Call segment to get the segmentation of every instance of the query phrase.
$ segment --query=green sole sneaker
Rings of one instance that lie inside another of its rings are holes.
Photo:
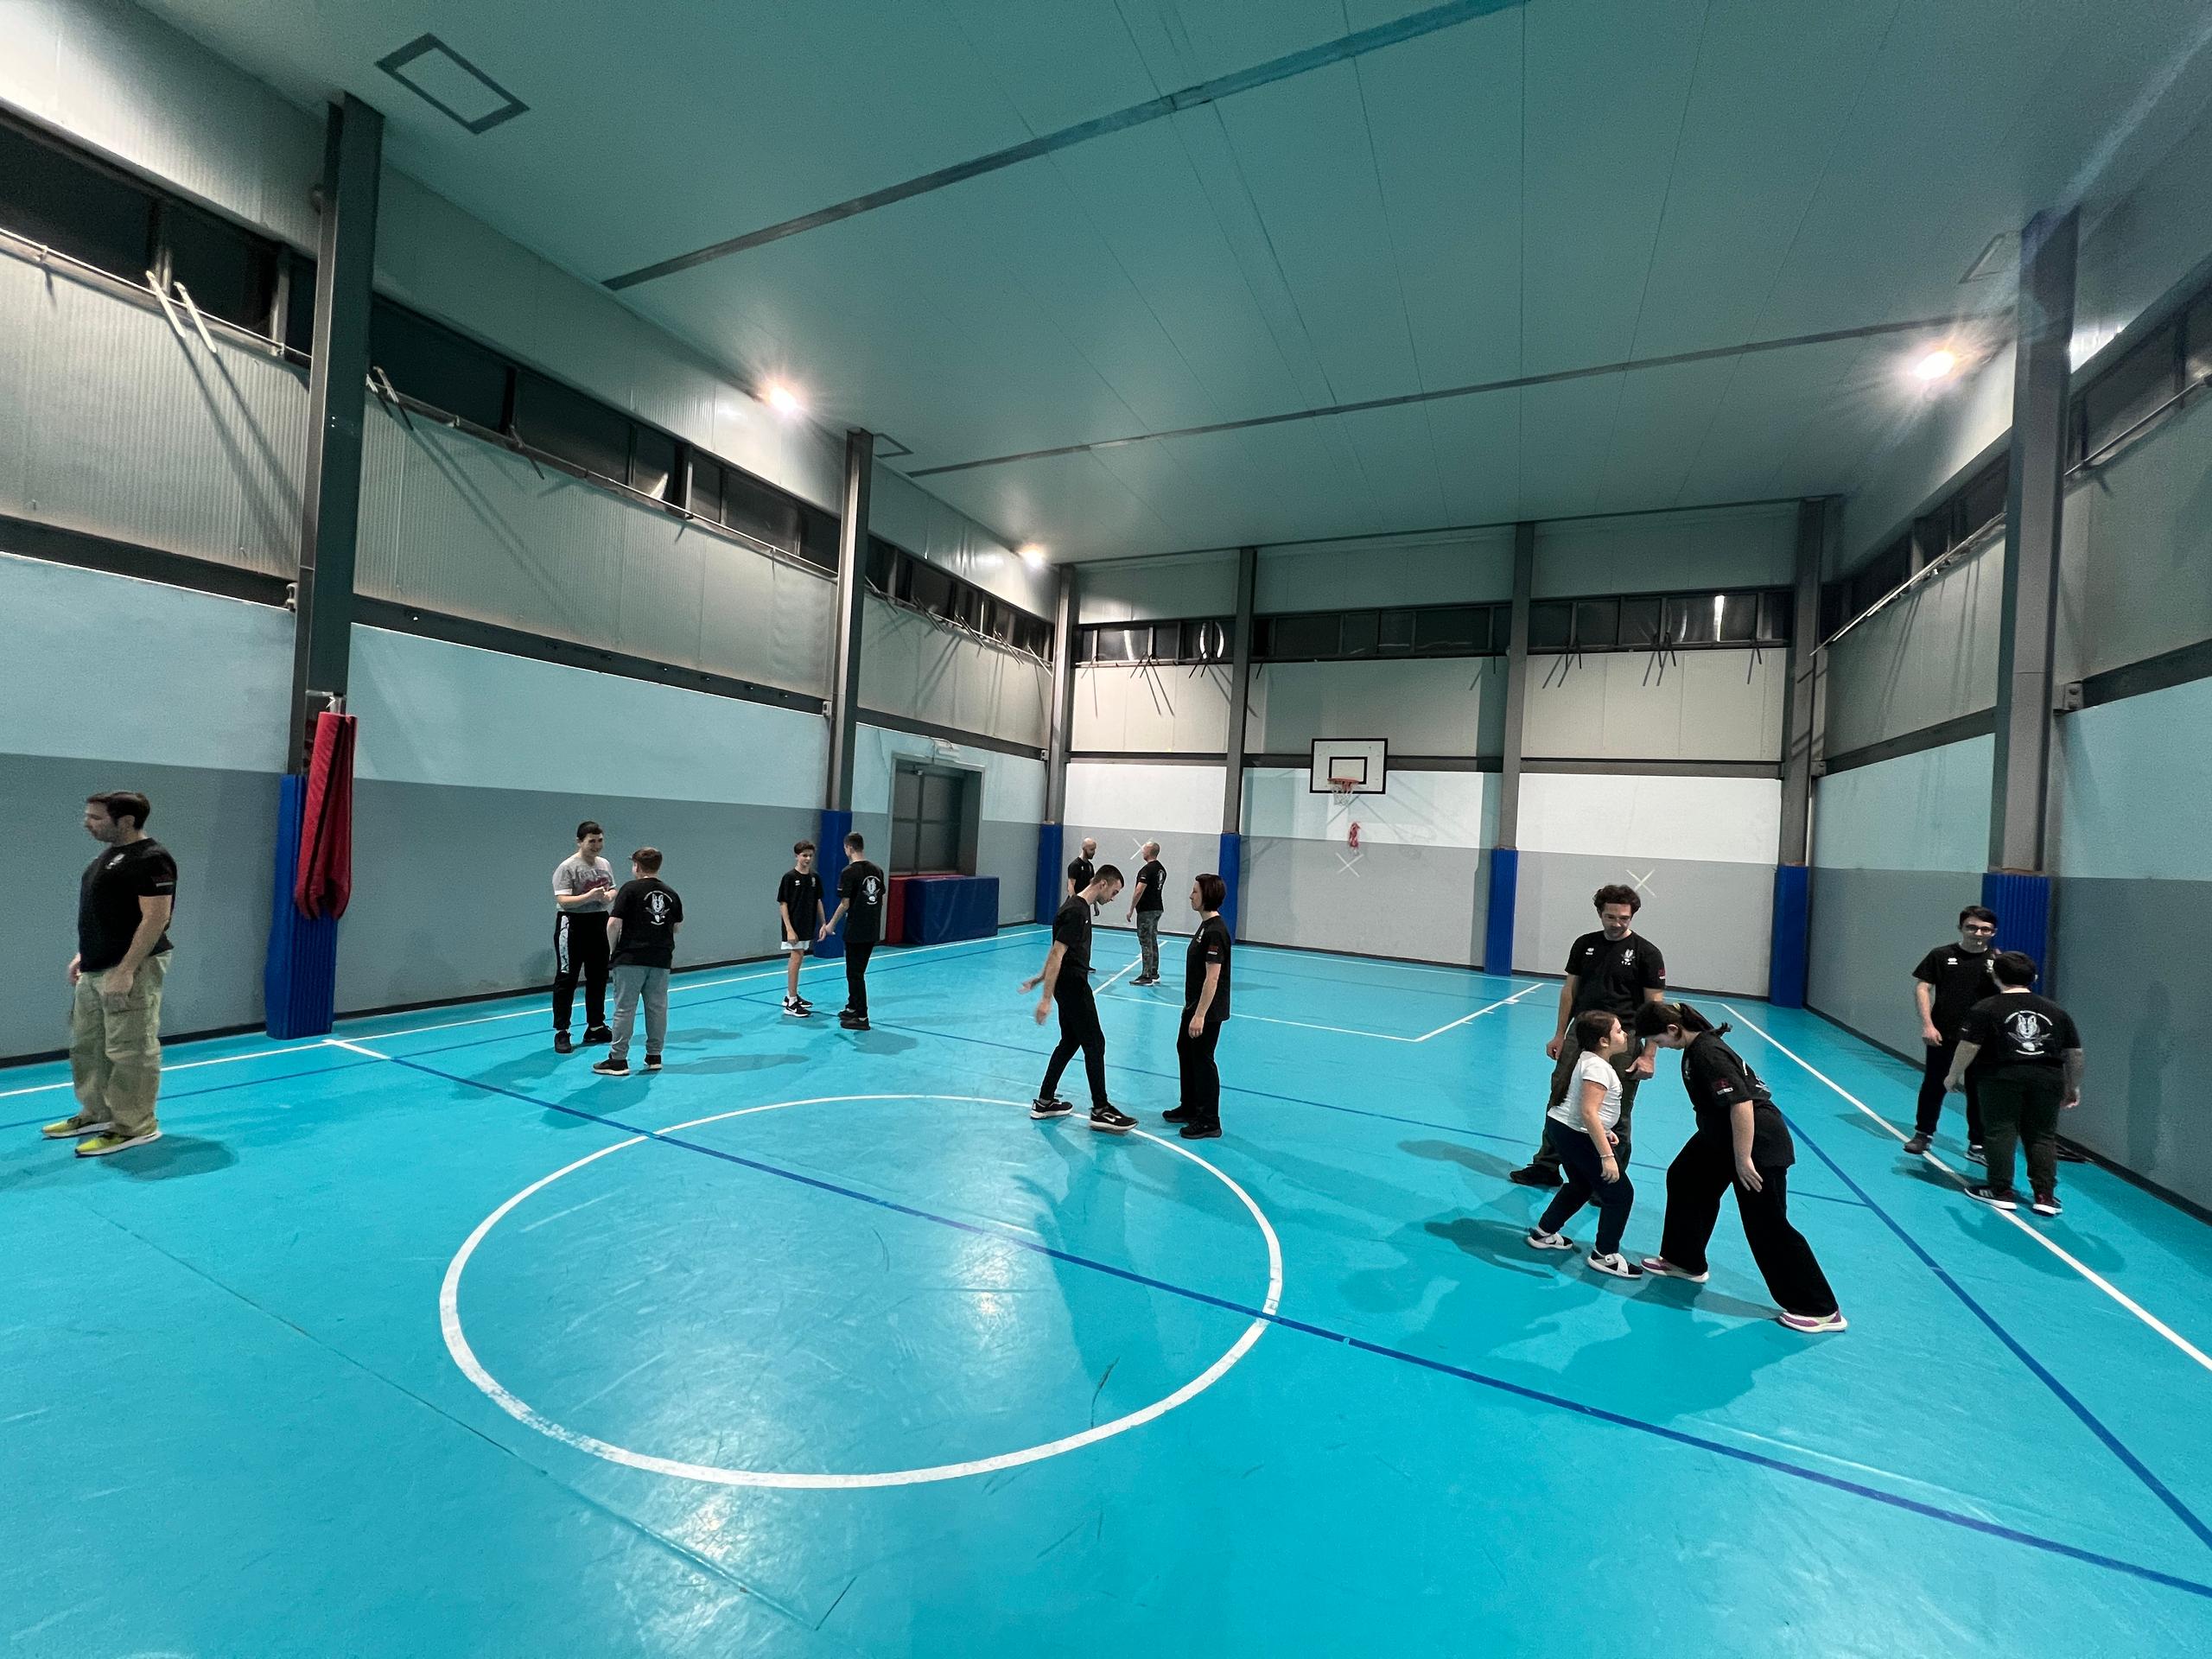
[[[113,1133],[113,1124],[105,1122],[85,1121],[73,1117],[47,1124],[41,1130],[42,1137],[52,1140],[79,1138],[108,1135]]]
[[[129,1136],[111,1133],[94,1135],[79,1142],[74,1151],[79,1157],[97,1157],[109,1155],[146,1145],[161,1139],[162,1132],[157,1128],[137,1135]]]

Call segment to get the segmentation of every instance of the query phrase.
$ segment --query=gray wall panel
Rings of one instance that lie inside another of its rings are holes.
[[[1827,654],[1825,750],[1833,755],[1913,732],[1994,705],[2004,552],[2000,541],[1953,565],[1854,630]]]
[[[1142,859],[1138,847],[1147,839],[1160,842],[1160,859],[1167,872],[1162,932],[1189,935],[1196,923],[1187,902],[1190,882],[1196,874],[1219,870],[1220,841],[1218,834],[1147,830],[1084,822],[1066,824],[1063,836],[1063,862],[1073,857],[1083,836],[1095,836],[1101,844],[1097,862],[1113,862],[1132,883]],[[1128,890],[1103,909],[1097,918],[1099,925],[1133,931],[1133,926],[1122,919],[1131,898]]]
[[[573,849],[573,825],[588,816],[605,824],[617,876],[626,879],[626,852],[648,842],[666,855],[664,878],[683,896],[687,914],[677,951],[677,965],[766,955],[779,938],[773,894],[793,841],[817,830],[818,816],[807,809],[677,801],[628,800],[601,795],[490,790],[364,780],[356,785],[353,901],[340,928],[338,1003],[340,1012],[485,994],[550,983],[552,969],[551,869]]]
[[[1243,843],[1244,867],[1239,912],[1239,937],[1258,943],[1479,966],[1486,918],[1489,850],[1380,843],[1364,849],[1351,872],[1339,860],[1350,854],[1341,842],[1247,836]]]
[[[277,778],[270,773],[0,754],[0,823],[15,868],[27,878],[10,918],[14,947],[0,957],[0,1058],[67,1047],[69,995],[63,972],[73,953],[79,877],[99,848],[80,828],[81,802],[94,790],[136,788],[154,802],[149,831],[176,855],[180,874],[176,918],[171,931],[177,952],[165,995],[163,1026],[172,1035],[257,1023],[263,1018],[262,988],[276,818]]]
[[[1033,920],[1039,831],[1037,823],[983,819],[978,830],[977,874],[999,879],[999,919],[1001,926]]]
[[[1768,989],[1774,871],[1772,866],[1697,861],[1611,857],[1523,850],[1519,858],[1515,944],[1516,966],[1522,972],[1560,974],[1573,938],[1597,927],[1592,896],[1601,885],[1630,881],[1628,864],[1647,881],[1636,928],[1661,947],[1671,987],[1764,997]]]
[[[2056,894],[2058,982],[2053,988],[2080,1025],[2088,1063],[2082,1105],[2066,1116],[2061,1130],[2086,1147],[2201,1205],[2212,1206],[2212,1138],[2205,1135],[2201,1033],[2212,1027],[2212,989],[2193,950],[2145,950],[2146,939],[2196,940],[2212,936],[2212,881],[2068,878]]]
[[[1912,969],[1928,949],[1955,937],[1956,915],[1963,906],[1980,902],[1980,875],[1966,873],[1815,868],[1811,873],[1810,960],[1808,1006],[1909,1058],[1923,1050],[1910,987]]]

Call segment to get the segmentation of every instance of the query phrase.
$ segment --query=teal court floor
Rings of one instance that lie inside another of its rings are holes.
[[[353,1020],[319,1043],[239,1038],[172,1047],[159,1145],[94,1164],[36,1136],[68,1103],[56,1065],[0,1071],[0,1650],[11,1656],[1105,1655],[2175,1656],[2212,1652],[2212,1230],[2094,1167],[2068,1166],[2063,1218],[2008,1217],[1969,1205],[1947,1170],[1900,1155],[1914,1084],[1907,1067],[1814,1016],[1712,997],[1797,1129],[1793,1212],[1839,1288],[1851,1331],[1810,1340],[1780,1328],[1729,1211],[1708,1285],[1606,1281],[1520,1243],[1540,1196],[1504,1180],[1535,1140],[1555,987],[1536,980],[1243,946],[1223,1060],[1226,1137],[1197,1145],[1026,1116],[1051,1039],[1015,988],[1043,957],[1043,933],[1025,927],[975,944],[879,953],[872,1033],[839,1031],[840,964],[809,967],[823,1018],[784,1019],[775,964],[681,976],[664,1072],[610,1081],[552,1052],[540,998]],[[1128,984],[1130,938],[1099,945],[1114,1092],[1152,1131],[1174,1098],[1173,1002]],[[1690,1128],[1672,1055],[1637,1104],[1632,1250],[1657,1248],[1666,1162]]]

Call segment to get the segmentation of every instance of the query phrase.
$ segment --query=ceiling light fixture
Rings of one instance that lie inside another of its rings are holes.
[[[771,383],[766,389],[766,400],[770,406],[786,416],[794,416],[801,412],[803,406],[800,399],[793,391],[780,383]]]
[[[1911,372],[1914,378],[1924,384],[1934,385],[1950,378],[1960,365],[1957,353],[1947,347],[1939,346],[1932,349],[1913,364]]]
[[[1046,562],[1046,550],[1038,544],[1031,543],[1024,546],[1020,550],[1020,556],[1025,563],[1033,569],[1043,568]]]

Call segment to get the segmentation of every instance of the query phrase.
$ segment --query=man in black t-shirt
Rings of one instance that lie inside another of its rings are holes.
[[[1978,1071],[1985,1139],[1986,1181],[1967,1188],[1969,1197],[2008,1211],[2018,1208],[2018,1196],[2012,1185],[2016,1143],[2024,1143],[2035,1213],[2049,1217],[2062,1213],[2056,1192],[2057,1126],[2061,1112],[2078,1104],[2085,1058],[2075,1022],[2064,1008],[2032,990],[2038,969],[2034,959],[2019,951],[1997,953],[1991,964],[1999,991],[1974,1005],[1966,1016],[1947,1080],[1949,1089],[1962,1090]]]
[[[1998,988],[1992,968],[1998,918],[1993,911],[1976,904],[1960,912],[1958,942],[1930,949],[1913,971],[1913,995],[1924,1046],[1923,1077],[1917,1095],[1915,1135],[1904,1144],[1907,1154],[1924,1154],[1939,1124],[1947,1078],[1967,1012]],[[1981,1158],[1983,1138],[1978,1077],[1969,1077],[1966,1095],[1968,1158]]]
[[[1139,976],[1129,982],[1134,986],[1148,986],[1159,983],[1160,969],[1158,937],[1163,912],[1164,867],[1159,861],[1160,843],[1148,840],[1141,849],[1144,861],[1135,879],[1131,904],[1124,919],[1134,921],[1140,942],[1141,963]]]
[[[1103,1133],[1126,1134],[1136,1121],[1113,1106],[1108,1098],[1103,1035],[1089,982],[1094,907],[1116,897],[1123,885],[1121,872],[1109,863],[1099,868],[1086,885],[1071,894],[1055,916],[1048,957],[1039,975],[1021,982],[1025,993],[1042,985],[1044,993],[1035,1009],[1035,1020],[1041,1026],[1057,1003],[1061,1033],[1030,1115],[1036,1120],[1065,1116],[1074,1109],[1055,1092],[1065,1069],[1078,1048],[1082,1049],[1093,1103],[1090,1127]]]
[[[1186,951],[1185,994],[1176,1037],[1181,1095],[1179,1107],[1163,1114],[1167,1121],[1179,1125],[1182,1139],[1217,1138],[1221,1134],[1219,1120],[1220,1081],[1215,1055],[1222,1025],[1230,1014],[1232,938],[1219,912],[1226,895],[1226,885],[1220,874],[1209,873],[1195,878],[1189,903],[1200,919]]]
[[[787,957],[786,991],[782,1012],[794,1017],[810,1017],[813,1006],[798,994],[801,966],[812,944],[824,935],[821,879],[815,868],[817,849],[814,842],[803,840],[794,844],[794,868],[782,876],[777,894],[784,951]]]
[[[612,976],[617,995],[610,1052],[591,1069],[602,1076],[630,1076],[626,1058],[639,1001],[645,1006],[646,1033],[644,1066],[648,1071],[660,1069],[666,1030],[668,985],[677,932],[684,916],[681,898],[658,876],[664,857],[658,850],[646,846],[632,855],[632,878],[618,891],[607,921]]]
[[[104,847],[81,876],[77,930],[79,949],[65,970],[73,991],[70,1054],[73,1086],[79,1106],[73,1116],[43,1127],[47,1139],[76,1139],[78,1156],[104,1156],[160,1139],[156,1110],[161,1083],[160,1014],[171,946],[166,931],[173,913],[178,870],[170,854],[143,830],[151,807],[143,794],[112,791],[86,798],[85,830]]]
[[[837,909],[822,926],[821,937],[826,938],[844,922],[844,955],[849,988],[848,1005],[839,1016],[842,1028],[861,1031],[870,1030],[866,976],[868,960],[881,937],[881,918],[887,884],[881,868],[864,859],[864,839],[855,831],[843,839],[848,861],[839,878]]]
[[[1644,1003],[1659,1001],[1667,988],[1663,956],[1657,947],[1633,931],[1633,920],[1641,906],[1640,895],[1629,886],[1615,884],[1600,887],[1593,896],[1601,930],[1576,938],[1568,953],[1558,1007],[1558,1026],[1545,1051],[1555,1062],[1546,1114],[1565,1099],[1581,1051],[1574,1035],[1574,1021],[1581,1014],[1599,1009],[1616,1014],[1625,1031],[1632,1030],[1636,1013]],[[1642,1043],[1634,1040],[1611,1062],[1622,1080],[1620,1117],[1613,1130],[1618,1141],[1618,1161],[1624,1170],[1629,1160],[1632,1109],[1640,1081],[1651,1074],[1652,1063]],[[1561,1185],[1558,1156],[1545,1140],[1529,1165],[1510,1173],[1515,1184],[1550,1188]]]
[[[1067,868],[1068,893],[1071,895],[1090,886],[1094,874],[1094,859],[1098,847],[1095,838],[1086,837],[1081,842],[1078,856],[1071,861]]]

